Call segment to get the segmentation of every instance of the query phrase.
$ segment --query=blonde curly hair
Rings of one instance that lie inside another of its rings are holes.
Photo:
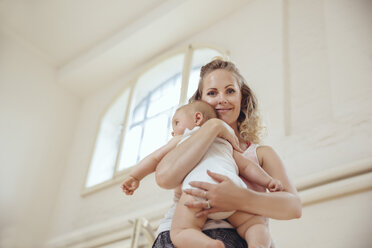
[[[201,100],[202,95],[203,83],[204,78],[210,73],[215,70],[222,69],[231,72],[236,79],[240,87],[242,97],[241,102],[241,109],[240,113],[238,117],[238,130],[242,139],[257,144],[261,143],[261,139],[263,131],[263,127],[258,109],[258,102],[256,97],[252,90],[248,86],[245,79],[240,73],[235,64],[229,61],[224,60],[223,58],[217,57],[202,67],[200,73],[200,78],[198,88],[194,94],[189,100],[190,103],[196,100]]]

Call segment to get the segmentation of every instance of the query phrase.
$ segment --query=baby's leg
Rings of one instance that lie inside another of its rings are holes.
[[[242,237],[247,241],[249,248],[269,248],[271,244],[271,239],[266,220],[263,216],[253,215],[237,211],[228,219],[231,224],[236,227],[239,234]]]
[[[216,248],[223,248],[225,247],[222,241],[218,240],[214,240],[206,235],[201,231],[206,221],[206,217],[198,218],[195,217],[195,213],[201,209],[194,209],[188,208],[183,204],[187,201],[191,201],[195,200],[194,197],[183,193],[176,208],[173,218],[170,232],[170,236],[173,243],[175,247],[180,248],[184,247],[187,248],[194,247],[207,248],[211,247]]]

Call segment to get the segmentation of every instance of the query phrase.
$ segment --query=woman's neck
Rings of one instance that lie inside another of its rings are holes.
[[[234,124],[229,126],[234,130],[236,136],[238,137],[239,141],[240,148],[244,151],[245,150],[248,148],[248,144],[247,141],[246,141],[241,137],[238,127],[237,123]]]
[[[233,123],[228,125],[234,130],[234,131],[237,137],[240,139],[240,131],[239,133],[237,122]]]
[[[234,131],[236,136],[238,137],[239,141],[240,144],[245,143],[246,143],[242,137],[241,137],[238,127],[237,123],[230,125],[231,129],[232,127]]]

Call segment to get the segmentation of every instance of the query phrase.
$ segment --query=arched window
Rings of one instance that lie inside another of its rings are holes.
[[[194,48],[190,46],[185,50],[178,52],[156,64],[139,76],[132,85],[126,88],[105,113],[101,121],[86,181],[85,188],[89,188],[109,182],[123,174],[140,160],[150,153],[166,143],[171,138],[171,118],[176,108],[181,104],[185,104],[195,91],[199,80],[200,68],[214,57],[219,56],[227,56],[226,52],[216,49],[205,47]]]

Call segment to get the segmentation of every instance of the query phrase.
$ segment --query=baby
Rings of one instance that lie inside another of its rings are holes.
[[[247,186],[239,176],[239,174],[251,182],[256,183],[267,188],[271,191],[281,191],[282,187],[281,182],[268,175],[259,165],[244,157],[243,154],[233,150],[231,144],[227,141],[221,138],[216,138],[206,153],[198,164],[185,178],[182,184],[182,190],[190,188],[189,182],[194,181],[203,181],[211,183],[217,183],[207,175],[206,171],[210,170],[228,177],[239,187],[246,188]],[[196,101],[178,108],[172,119],[173,137],[168,143],[143,159],[132,170],[129,177],[123,182],[122,187],[123,191],[128,195],[132,195],[134,191],[139,187],[139,182],[147,175],[155,171],[158,164],[162,158],[178,144],[190,137],[201,126],[208,120],[212,118],[216,118],[215,110],[208,104],[202,101]],[[206,221],[206,217],[200,218],[195,217],[196,210],[187,208],[183,203],[194,200],[193,197],[181,192],[178,186],[178,191],[181,196],[174,215],[170,232],[172,242],[177,247],[224,247],[223,241],[215,240],[210,238],[201,231]],[[271,240],[265,218],[261,216],[253,215],[238,211],[234,212],[222,212],[211,214],[207,217],[213,219],[228,219],[231,224],[237,228],[239,234],[244,238],[249,237],[247,240],[249,246],[250,239],[257,239],[264,240],[269,248]]]

